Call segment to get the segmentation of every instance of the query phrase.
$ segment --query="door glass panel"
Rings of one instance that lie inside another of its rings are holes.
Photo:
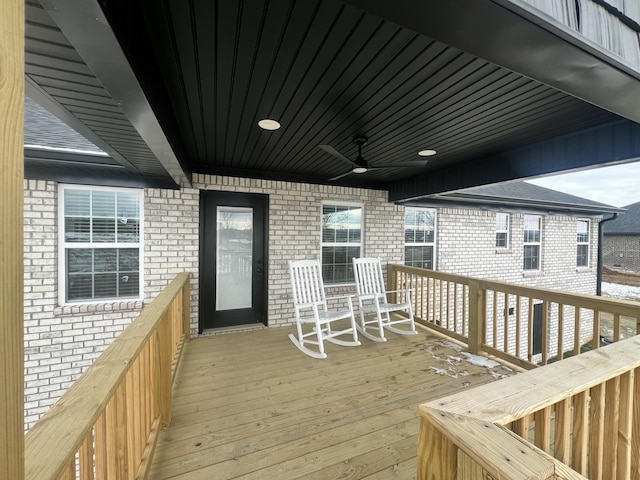
[[[253,223],[253,208],[218,206],[217,211],[216,296],[216,307],[217,311],[252,307]]]

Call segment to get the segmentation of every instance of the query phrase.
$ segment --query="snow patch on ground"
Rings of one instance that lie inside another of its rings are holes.
[[[510,375],[514,371],[494,360],[478,355],[463,351],[463,347],[456,343],[444,340],[439,340],[425,346],[425,351],[431,355],[433,359],[442,363],[442,366],[431,366],[429,367],[435,374],[448,376],[455,379],[469,375],[469,372],[463,367],[468,363],[477,366],[486,368],[489,375],[496,379],[507,378],[507,374],[497,372],[495,369],[501,368]],[[457,354],[454,355],[441,351],[445,348],[452,350]],[[471,384],[468,382],[462,382],[465,388]]]
[[[472,354],[468,352],[461,352],[462,355],[465,356],[467,361],[472,364],[475,365],[488,368],[494,368],[501,365],[499,362],[492,360],[483,356]]]
[[[602,285],[602,295],[606,297],[629,300],[640,301],[640,287],[631,286],[613,283],[603,282]]]

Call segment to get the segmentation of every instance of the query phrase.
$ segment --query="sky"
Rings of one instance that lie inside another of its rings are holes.
[[[616,166],[598,168],[572,173],[550,176],[533,180],[527,180],[531,183],[544,187],[618,207],[623,207],[633,203],[640,202],[640,161]]]

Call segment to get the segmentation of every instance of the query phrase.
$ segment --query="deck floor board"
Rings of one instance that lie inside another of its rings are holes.
[[[416,477],[416,454],[419,423],[416,407],[421,403],[491,381],[500,375],[509,375],[510,371],[499,366],[492,369],[459,361],[459,353],[450,342],[425,331],[413,337],[388,333],[389,342],[377,343],[363,339],[360,347],[325,346],[329,357],[323,360],[312,359],[299,352],[287,338],[293,328],[274,328],[261,330],[197,338],[187,344],[174,389],[171,427],[161,433],[151,470],[150,479],[295,479],[411,479]]]

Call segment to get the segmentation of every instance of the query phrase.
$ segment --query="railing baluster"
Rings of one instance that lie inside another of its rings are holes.
[[[579,306],[576,306],[575,309],[574,335],[574,347],[573,349],[574,355],[579,355],[581,351],[581,333],[580,335],[581,329],[581,310]]]
[[[595,349],[600,347],[600,332],[601,318],[601,314],[600,310],[594,309],[593,312],[594,319],[593,322],[593,333],[592,348]]]
[[[606,390],[604,384],[599,384],[590,389],[591,399],[590,405],[589,432],[589,456],[588,461],[590,478],[595,479],[602,479],[603,467],[603,456],[605,436],[605,408],[606,404],[605,395]]]
[[[543,451],[550,453],[551,428],[551,411],[550,407],[539,409],[534,415],[534,444]]]
[[[558,304],[558,334],[557,355],[557,359],[561,361],[564,357],[564,304]]]
[[[603,456],[602,464],[603,466],[603,478],[609,478],[613,479],[617,478],[616,470],[617,468],[617,457],[619,433],[620,397],[620,377],[615,377],[606,382],[605,387],[604,435]]]
[[[570,460],[571,424],[571,404],[570,399],[564,399],[555,405],[554,441],[554,457],[568,465]]]
[[[573,414],[572,457],[571,467],[578,472],[582,474],[587,474],[587,465],[589,438],[589,391],[584,391],[576,394],[573,398],[574,416]]]
[[[546,365],[548,363],[549,341],[549,301],[543,301],[542,314],[541,340],[542,358],[542,365]]]
[[[620,340],[621,336],[621,317],[619,313],[615,313],[613,319],[613,341],[616,342]]]
[[[521,334],[522,336],[521,327],[521,319],[522,321],[521,315],[522,311],[521,308],[522,298],[519,294],[516,297],[516,350],[515,354],[516,358],[521,358],[521,347],[520,349],[521,341]]]
[[[617,466],[617,478],[622,479],[635,478],[631,476],[633,455],[632,444],[633,424],[634,414],[633,410],[635,382],[636,382],[635,369],[621,375],[620,379],[619,402],[619,417],[617,437],[618,441],[617,452],[617,456],[614,460]]]

